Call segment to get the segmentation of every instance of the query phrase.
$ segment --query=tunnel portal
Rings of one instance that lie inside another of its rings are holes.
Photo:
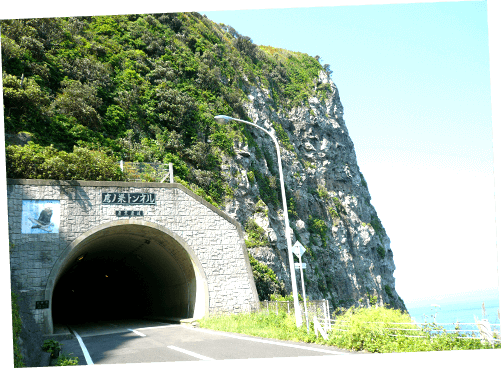
[[[187,318],[198,319],[210,314],[247,312],[259,308],[259,301],[241,226],[236,220],[178,183],[148,183],[7,179],[9,240],[14,245],[10,252],[11,282],[27,302],[30,314],[45,334],[54,334],[54,323],[66,323],[114,318],[147,318],[160,320]]]
[[[168,320],[174,318],[189,318],[193,316],[196,300],[196,279],[193,264],[187,251],[173,238],[158,230],[139,225],[119,225],[99,231],[80,242],[69,257],[61,271],[54,288],[52,299],[52,317],[55,324],[77,323],[122,318],[143,318],[161,320]]]

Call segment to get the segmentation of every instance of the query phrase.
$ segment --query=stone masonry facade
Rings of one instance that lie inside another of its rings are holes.
[[[208,314],[224,312],[236,313],[252,310],[258,306],[258,298],[245,245],[241,226],[235,221],[221,211],[179,184],[157,183],[91,182],[80,181],[22,180],[8,179],[7,183],[9,238],[12,247],[10,256],[11,280],[29,301],[29,306],[38,324],[42,326],[44,322],[43,309],[36,309],[36,302],[46,299],[47,280],[50,274],[64,251],[76,238],[97,226],[119,220],[117,211],[141,210],[140,219],[163,226],[184,240],[195,254],[204,271],[208,288]],[[23,206],[30,200],[43,200],[58,204],[53,213],[59,212],[59,227],[56,233],[27,234],[22,231]],[[142,206],[118,205],[103,205],[104,193],[149,193],[155,195],[155,204]]]

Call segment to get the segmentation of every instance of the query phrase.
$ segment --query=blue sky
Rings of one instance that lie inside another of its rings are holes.
[[[359,167],[367,180],[375,208],[392,241],[396,270],[395,274],[397,291],[406,300],[497,286],[494,210],[493,155],[487,15],[487,2],[447,2],[439,3],[375,5],[204,12],[210,20],[233,26],[240,34],[251,37],[255,44],[274,46],[321,56],[321,62],[330,64],[333,82],[337,85],[345,112],[344,117],[356,151]],[[471,258],[487,256],[483,264]]]

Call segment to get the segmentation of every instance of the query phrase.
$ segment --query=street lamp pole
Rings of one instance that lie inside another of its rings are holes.
[[[247,124],[259,129],[269,135],[275,144],[277,154],[279,171],[283,207],[285,226],[285,235],[287,243],[289,262],[291,277],[292,288],[294,303],[296,326],[300,327],[302,323],[302,319],[299,307],[298,293],[297,288],[293,255],[292,250],[292,242],[287,207],[285,190],[279,145],[274,136],[268,131],[256,124],[246,121],[223,115],[215,116],[215,120],[220,123],[225,124],[231,121],[235,121]]]

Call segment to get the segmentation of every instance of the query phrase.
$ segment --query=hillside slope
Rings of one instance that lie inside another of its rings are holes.
[[[258,46],[229,26],[219,25],[196,13],[165,14],[14,20],[1,21],[3,94],[6,137],[12,143],[7,149],[7,172],[10,177],[40,177],[66,179],[83,179],[79,171],[63,170],[61,163],[91,151],[90,160],[100,160],[97,152],[117,162],[121,159],[126,161],[174,163],[176,179],[238,220],[246,231],[247,243],[260,297],[266,300],[271,293],[286,294],[291,292],[276,158],[272,142],[264,133],[242,124],[218,125],[212,117],[223,114],[252,121],[276,134],[281,146],[291,227],[294,231],[293,243],[298,239],[308,249],[304,257],[307,295],[312,299],[327,298],[334,307],[383,302],[404,310],[405,306],[395,289],[393,258],[389,239],[371,203],[367,185],[358,167],[354,147],[343,119],[343,108],[328,65],[321,66],[317,57],[267,46]],[[20,147],[14,140],[21,131],[35,143]],[[36,172],[25,169],[26,161],[36,156],[39,161],[31,166]]]

